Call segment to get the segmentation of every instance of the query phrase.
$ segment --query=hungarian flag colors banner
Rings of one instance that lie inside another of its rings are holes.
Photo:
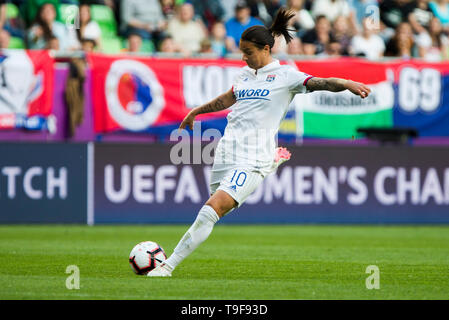
[[[356,58],[336,58],[334,59],[298,61],[281,61],[281,64],[288,64],[301,71],[316,77],[337,77],[365,83],[370,87],[371,93],[368,98],[362,99],[346,90],[338,93],[322,91],[296,95],[291,104],[289,113],[280,129],[280,133],[325,138],[347,139],[357,135],[357,127],[380,127],[387,128],[395,126],[416,127],[421,135],[444,136],[449,135],[449,108],[447,100],[449,64],[436,63],[432,64],[416,61],[400,61],[376,63]],[[177,59],[91,54],[88,59],[92,69],[95,128],[96,133],[106,133],[118,130],[140,132],[167,133],[178,126],[187,113],[193,108],[208,102],[230,89],[241,68],[246,65],[243,61],[220,59]],[[223,129],[226,124],[225,117],[231,109],[198,117],[202,122],[202,130],[212,127]]]
[[[51,129],[51,119],[53,96],[54,72],[54,59],[49,55],[48,51],[29,50],[5,50],[0,50],[0,129],[6,129],[23,128],[33,130],[47,130]]]

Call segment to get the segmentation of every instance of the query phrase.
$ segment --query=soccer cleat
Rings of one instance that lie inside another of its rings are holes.
[[[276,150],[276,152],[274,162],[275,166],[278,167],[284,162],[289,160],[291,156],[291,154],[286,148],[282,147],[278,147]]]
[[[146,275],[149,277],[171,277],[172,275],[172,269],[166,264],[164,263],[162,264],[151,271]]]

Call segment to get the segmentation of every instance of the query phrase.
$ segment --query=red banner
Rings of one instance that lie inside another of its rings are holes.
[[[1,50],[0,56],[0,129],[24,128],[36,130],[49,129],[47,118],[52,112],[54,73],[54,60],[47,51]]]
[[[100,55],[102,54],[93,54],[88,57],[92,71],[95,132],[107,132],[119,129],[135,131],[144,131],[152,126],[168,125],[182,121],[184,117],[193,107],[212,99],[231,88],[232,79],[226,81],[224,73],[229,69],[237,70],[243,66],[243,62],[237,61],[158,59]],[[222,118],[228,112],[222,112],[211,115],[205,115],[204,118]]]
[[[312,137],[335,138],[351,138],[357,134],[357,128],[371,126],[381,127],[404,126],[413,126],[419,129],[420,135],[449,136],[449,105],[446,92],[449,92],[449,64],[399,60],[391,62],[373,62],[356,58],[336,58],[334,59],[298,61],[282,61],[301,71],[317,77],[337,77],[363,82],[371,88],[372,92],[368,98],[363,100],[347,91],[336,93],[319,91],[304,95],[297,95],[292,102],[291,110],[302,116],[294,117],[290,132]],[[230,89],[241,68],[246,65],[243,61],[220,59],[163,59],[150,57],[110,56],[99,54],[90,54],[89,61],[92,69],[95,128],[96,133],[105,133],[117,130],[148,132],[160,128],[168,128],[179,123],[191,109],[208,102]],[[228,111],[201,116],[198,120],[221,120],[219,127],[224,128],[224,118]]]

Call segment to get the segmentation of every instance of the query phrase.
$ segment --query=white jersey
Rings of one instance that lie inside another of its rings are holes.
[[[275,60],[257,71],[248,67],[243,67],[233,86],[233,91],[237,101],[231,108],[231,112],[227,116],[228,123],[224,134],[217,147],[214,162],[214,168],[236,166],[258,170],[264,177],[271,171],[274,159],[275,150],[277,146],[276,137],[281,122],[284,117],[295,94],[306,93],[306,83],[312,76],[302,73],[287,65],[280,65],[279,60]]]

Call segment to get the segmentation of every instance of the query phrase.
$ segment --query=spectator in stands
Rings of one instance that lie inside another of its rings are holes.
[[[433,14],[430,8],[427,0],[418,0],[414,2],[415,6],[410,13],[408,17],[408,21],[412,27],[412,29],[414,32],[414,38],[418,55],[420,57],[424,59],[432,45],[432,40],[430,36],[428,31],[430,26],[430,22],[433,16]]]
[[[36,20],[28,32],[28,47],[31,49],[44,49],[48,46],[48,42],[53,36],[58,39],[60,50],[69,50],[76,47],[76,41],[71,34],[65,24],[55,21],[56,17],[56,9],[52,3],[46,3],[40,7]]]
[[[93,5],[104,5],[110,8],[114,13],[114,17],[117,23],[117,25],[121,25],[121,0],[79,0],[79,5],[86,4],[90,6]],[[71,1],[78,2],[78,0],[59,0],[62,1]]]
[[[178,52],[179,48],[177,48],[173,40],[169,35],[168,37],[164,38],[161,43],[158,51],[160,52],[167,53],[174,53]]]
[[[59,41],[57,37],[52,35],[48,41],[47,41],[45,49],[48,50],[53,50],[57,51],[61,49],[60,48]]]
[[[6,15],[7,7],[7,1],[5,0],[0,0],[0,30],[3,29],[7,29],[5,28],[7,21]]]
[[[303,45],[304,55],[314,55],[322,53],[325,51],[327,44],[333,41],[331,31],[331,25],[328,19],[323,15],[316,17],[315,25],[314,29],[310,30],[301,38]]]
[[[428,0],[416,0],[416,8],[415,6],[409,15],[408,21],[411,25],[413,29],[416,34],[420,34],[427,31],[430,25],[430,22],[433,16],[432,10],[430,8]]]
[[[324,15],[332,24],[336,18],[340,16],[349,17],[351,11],[347,0],[314,0],[312,7],[312,16],[316,18],[321,15]]]
[[[195,14],[193,5],[189,3],[184,3],[180,8],[177,16],[169,21],[168,25],[167,32],[172,38],[175,43],[182,48],[182,51],[190,53],[190,54],[199,52],[201,47],[201,43],[207,36],[205,26],[199,21],[194,19]]]
[[[161,5],[161,9],[164,16],[165,20],[169,21],[171,19],[175,16],[175,1],[173,0],[162,0],[160,1]]]
[[[411,0],[384,0],[379,3],[380,15],[380,19],[383,24],[388,28],[395,29],[403,22],[407,22],[409,15],[413,10],[415,6]]]
[[[79,3],[81,5],[86,4],[90,6],[91,5],[104,5],[108,6],[113,10],[115,10],[116,2],[113,0],[80,0]],[[66,2],[70,3],[75,2],[79,2],[76,0],[75,1],[69,0],[59,0],[62,2]]]
[[[200,45],[200,49],[199,53],[203,54],[214,55],[212,56],[217,56],[213,50],[212,47],[210,39],[206,38],[205,38],[201,41]]]
[[[430,8],[435,17],[437,17],[441,23],[444,28],[445,28],[447,32],[449,28],[449,7],[448,0],[437,0],[429,2],[429,6]]]
[[[421,46],[421,56],[427,61],[436,62],[449,59],[449,38],[445,34],[441,23],[439,19],[433,16],[429,24],[429,42]]]
[[[388,43],[391,38],[396,34],[396,30],[400,23],[404,22],[408,22],[409,15],[413,11],[414,7],[414,3],[411,2],[411,0],[384,0],[379,2],[380,20],[380,30],[379,34],[383,39],[385,43]]]
[[[96,41],[92,39],[81,39],[81,50],[87,53],[89,53],[94,52],[97,46]]]
[[[319,54],[318,55],[318,56],[323,57],[340,57],[342,54],[343,50],[341,44],[335,39],[331,39],[331,41],[325,45],[325,51]]]
[[[352,38],[351,45],[351,51],[353,55],[365,57],[370,60],[376,60],[382,58],[384,54],[385,50],[385,44],[382,38],[377,35],[378,30],[372,27],[371,22],[371,17],[366,18],[362,21],[363,25],[362,34],[356,35]]]
[[[141,49],[142,49],[143,40],[140,34],[138,33],[130,33],[127,39],[127,49],[124,50],[124,52],[134,53],[138,53],[142,51]]]
[[[413,34],[411,26],[408,22],[403,22],[398,25],[395,34],[389,41],[386,46],[385,56],[401,57],[406,59],[414,56],[414,52],[416,47],[414,41]]]
[[[289,9],[296,12],[296,16],[291,20],[293,28],[298,32],[298,36],[302,36],[306,31],[314,28],[315,24],[314,20],[308,10],[304,9],[304,0],[288,0],[287,5]]]
[[[212,49],[218,56],[222,57],[228,52],[237,52],[238,50],[234,45],[234,40],[226,35],[226,28],[222,22],[217,22],[212,26],[210,40]]]
[[[358,32],[362,32],[363,26],[363,19],[367,17],[371,18],[372,22],[377,24],[379,19],[379,11],[378,0],[347,0],[351,11],[350,18],[355,30]],[[380,29],[380,26],[376,25],[376,29]]]
[[[352,30],[350,30],[348,22],[348,17],[343,16],[339,16],[334,20],[332,31],[333,39],[340,44],[340,55],[349,55],[349,48],[353,34]]]
[[[271,47],[271,52],[272,54],[281,55],[285,55],[287,54],[288,46],[283,36],[276,36],[275,38],[275,42],[272,48]],[[292,35],[295,36],[297,35]]]
[[[308,10],[309,12],[311,11],[314,0],[305,0],[304,3],[304,9]]]
[[[300,38],[296,37],[291,40],[291,41],[288,45],[287,50],[287,54],[292,55],[302,55],[304,54],[302,46],[302,42],[301,42]]]
[[[163,15],[159,1],[160,0],[122,0],[121,5],[121,14],[122,22],[121,31],[126,37],[132,33],[139,33],[143,40],[152,40],[157,43],[163,36],[163,32],[166,28],[166,22]]]
[[[78,41],[77,47],[82,48],[81,41],[83,39],[90,39],[94,41],[96,45],[101,48],[101,30],[97,22],[92,20],[90,6],[86,4],[82,4],[79,8],[79,28],[73,29],[76,33],[76,37]]]
[[[0,30],[0,49],[5,49],[9,48],[10,40],[10,34],[7,30],[1,29]]]
[[[201,17],[203,23],[209,28],[216,22],[222,21],[225,13],[223,8],[221,4],[222,0],[188,0],[194,6],[195,14]]]
[[[270,26],[277,11],[281,8],[282,4],[280,0],[246,0],[249,6],[251,11],[251,15],[260,19],[266,26]]]
[[[264,25],[258,18],[251,17],[250,13],[250,9],[246,1],[239,1],[235,8],[235,16],[226,22],[225,27],[226,25],[226,31],[229,36],[234,39],[234,46],[238,48],[239,46],[240,38],[244,30],[252,26],[259,25]]]
[[[188,53],[184,52],[182,48],[174,42],[173,38],[169,36],[167,36],[167,37],[163,39],[161,43],[159,48],[159,52],[166,54],[180,54],[187,57]]]
[[[3,29],[7,30],[11,38],[12,37],[17,37],[23,39],[24,39],[24,26],[20,17],[18,17],[14,19],[9,19],[7,16],[7,0],[0,0],[0,30]]]
[[[227,1],[222,1],[221,4],[224,10],[224,12],[223,21],[227,21],[235,16],[235,7],[240,0],[225,0]]]
[[[55,9],[55,19],[59,19],[59,10],[60,0],[24,0],[24,2],[20,7],[21,15],[23,18],[27,27],[30,27],[35,22],[40,8],[45,4],[49,3],[53,4],[53,5]]]
[[[117,4],[120,3],[120,0],[73,0],[60,0],[61,3],[75,3],[75,4],[79,2],[79,5],[81,5],[85,4],[90,6],[91,5],[104,5],[109,7],[112,11],[116,11],[117,9]]]

